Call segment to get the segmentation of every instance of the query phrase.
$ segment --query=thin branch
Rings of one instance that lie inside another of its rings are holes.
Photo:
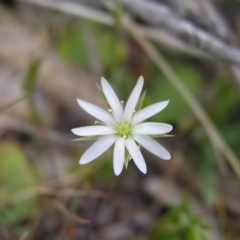
[[[104,197],[104,193],[102,191],[92,190],[87,191],[85,190],[76,190],[72,188],[68,188],[66,189],[46,187],[41,185],[36,185],[36,186],[29,188],[13,194],[8,197],[11,204],[16,204],[23,201],[33,198],[39,195],[55,197],[92,197],[99,198]]]
[[[53,10],[57,10],[64,13],[69,14],[72,16],[83,18],[89,20],[98,22],[108,26],[114,26],[115,22],[111,15],[105,12],[88,7],[82,4],[69,1],[64,2],[43,0],[19,0],[20,2],[24,2],[36,5],[37,6],[42,7]],[[177,51],[185,53],[203,58],[213,59],[207,52],[205,53],[202,51],[186,44],[182,41],[173,36],[165,30],[154,27],[136,25],[136,26],[143,36],[152,40],[173,51]]]
[[[153,25],[162,27],[179,38],[184,41],[188,41],[189,45],[195,46],[197,48],[203,50],[203,52],[211,54],[214,57],[223,61],[236,64],[240,66],[240,50],[229,45],[216,37],[205,31],[197,27],[190,22],[186,20],[176,17],[172,11],[166,6],[160,3],[156,3],[148,1],[138,0],[119,0],[123,5],[129,11],[143,20]]]
[[[51,200],[50,202],[52,203],[53,207],[61,213],[64,217],[73,222],[75,222],[81,225],[89,224],[91,223],[90,220],[82,218],[76,215],[71,213],[66,207],[64,204],[57,200]]]
[[[60,1],[40,0],[20,0],[20,2],[24,2],[37,5],[38,6],[50,9],[55,10],[69,14],[73,16],[80,17],[86,19],[95,21],[100,22],[103,24],[108,25],[110,26],[114,24],[114,21],[111,16],[103,12],[96,10],[95,10],[84,5],[69,1]]]
[[[28,134],[37,138],[45,140],[46,136],[42,128],[36,126],[30,123],[27,123],[9,116],[1,114],[0,119],[0,128],[2,129],[7,128],[5,129],[10,129],[21,132],[22,133]],[[50,141],[56,144],[72,147],[77,147],[77,145],[72,141],[70,141],[74,138],[69,134],[50,129],[48,129],[47,132],[48,137]],[[80,146],[78,143],[78,147]],[[82,144],[84,143],[79,143]]]
[[[0,113],[2,113],[21,101],[26,99],[28,95],[26,94],[22,96],[17,98],[14,100],[10,102],[4,106],[3,105],[0,109]]]

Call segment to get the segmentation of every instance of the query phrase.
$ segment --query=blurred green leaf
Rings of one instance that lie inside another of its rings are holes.
[[[34,59],[30,62],[25,78],[23,85],[23,87],[26,93],[29,94],[33,93],[34,92],[37,81],[39,70],[41,63],[41,59],[37,58],[35,59]]]
[[[152,76],[152,80],[149,84],[148,91],[148,96],[151,96],[150,102],[157,102],[170,99],[169,105],[166,110],[162,111],[161,113],[157,115],[153,118],[157,121],[178,122],[187,117],[191,112],[188,106],[182,98],[181,96],[163,76],[159,75],[159,72],[154,72]],[[201,81],[201,75],[199,71],[194,67],[185,63],[178,62],[171,60],[173,68],[175,69],[178,75],[184,82],[184,83],[188,88],[194,95],[198,95],[200,91]]]
[[[211,117],[215,123],[219,125],[220,124],[224,123],[229,117],[234,110],[239,104],[239,97],[237,93],[235,88],[233,88],[231,81],[228,79],[231,77],[227,76],[227,73],[223,69],[219,69],[217,73],[216,80],[215,79],[214,84],[212,87],[214,90],[212,97],[209,102],[207,106],[208,111]]]
[[[34,214],[35,210],[34,199],[23,201],[21,201],[15,205],[12,201],[17,202],[17,199],[11,199],[11,196],[35,185],[37,181],[36,172],[29,166],[28,161],[25,155],[19,146],[14,142],[0,142],[0,157],[1,161],[0,176],[0,220],[9,230],[9,234],[12,235],[19,231],[19,229],[14,227],[16,227],[18,222],[30,217]]]
[[[168,213],[164,215],[161,219],[153,228],[151,234],[151,239],[156,240],[170,240],[168,239],[181,240],[185,239],[188,240],[206,240],[206,237],[204,235],[204,231],[206,231],[206,225],[203,224],[200,216],[194,215],[188,207],[189,203],[188,197],[185,198],[180,206],[176,206],[172,207]]]
[[[116,33],[115,35],[110,32],[106,33],[106,30],[104,35],[102,32],[97,32],[96,35],[100,53],[100,58],[101,56],[102,63],[106,70],[107,69],[115,69],[117,65],[118,66],[122,65],[126,59],[128,52],[128,48],[126,44],[122,41],[116,37]]]
[[[203,194],[206,200],[214,201],[215,197],[215,187],[214,178],[217,168],[217,159],[212,148],[212,146],[207,139],[206,140],[203,144],[202,149],[202,158],[200,162],[200,181]]]
[[[31,61],[28,67],[27,74],[26,72],[25,80],[23,84],[23,87],[27,95],[28,99],[28,103],[30,112],[33,119],[35,123],[40,124],[41,122],[41,117],[38,112],[35,102],[34,95],[35,87],[37,82],[41,61],[39,58],[36,58]]]
[[[62,37],[59,39],[58,46],[58,51],[61,56],[68,61],[79,66],[84,67],[88,67],[89,65],[89,60],[85,41],[83,33],[78,25],[73,25],[73,26],[66,28],[64,33]]]

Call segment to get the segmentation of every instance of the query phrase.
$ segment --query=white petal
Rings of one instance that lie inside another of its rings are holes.
[[[83,127],[75,128],[71,130],[75,135],[82,136],[93,136],[102,135],[111,134],[115,132],[112,128],[105,126],[85,126],[87,127]]]
[[[116,119],[120,119],[122,117],[123,111],[122,106],[119,100],[114,91],[110,85],[105,78],[102,77],[101,80],[102,89],[105,96],[113,112]]]
[[[116,138],[116,136],[114,135],[107,135],[105,136],[104,136],[99,139],[89,148],[87,150],[82,156],[79,162],[80,164],[84,164],[88,163],[92,161],[98,157],[103,153],[115,142]]]
[[[130,120],[132,116],[134,110],[136,106],[140,96],[142,89],[144,81],[144,80],[142,76],[140,76],[135,87],[134,88],[126,104],[124,112],[124,116],[126,120]]]
[[[168,151],[157,142],[151,138],[146,135],[142,135],[134,134],[133,136],[134,140],[136,140],[140,145],[153,154],[165,160],[169,160],[171,157],[171,156]]]
[[[134,114],[132,122],[134,125],[145,120],[150,117],[156,114],[161,111],[168,105],[169,101],[169,100],[165,101],[164,101],[156,103],[145,108],[140,110]]]
[[[133,160],[139,169],[139,170],[145,174],[146,174],[147,170],[145,161],[138,147],[132,138],[128,138],[127,140],[126,138],[126,147],[129,153],[133,159]]]
[[[114,157],[113,167],[114,165],[114,171],[117,176],[122,172],[123,167],[124,163],[125,151],[125,139],[123,138],[118,138],[116,141],[114,148],[113,159]]]
[[[80,99],[77,99],[79,105],[87,112],[91,115],[105,123],[111,126],[113,126],[115,122],[114,119],[111,114],[108,113],[108,112],[101,108],[95,105]]]
[[[135,127],[133,131],[134,134],[144,134],[148,135],[163,134],[170,132],[173,128],[172,125],[164,123],[148,122],[144,123],[141,123],[136,126]]]

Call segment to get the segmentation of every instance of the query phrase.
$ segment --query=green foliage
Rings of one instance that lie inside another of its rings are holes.
[[[35,123],[40,124],[41,122],[41,118],[38,112],[35,101],[34,96],[35,87],[37,82],[41,61],[39,58],[36,58],[31,61],[28,67],[28,68],[23,85],[23,88],[28,98],[28,103],[30,112],[33,119]]]
[[[8,231],[9,235],[19,234],[25,231],[25,228],[21,228],[18,223],[33,216],[36,209],[34,203],[34,199],[26,200],[24,201],[16,199],[16,194],[34,186],[36,183],[36,174],[32,168],[28,164],[26,156],[15,142],[2,142],[0,145],[0,157],[1,161],[0,176],[0,222],[4,224]],[[25,198],[25,195],[21,197]]]
[[[23,88],[25,93],[23,96],[19,97],[14,100],[10,102],[0,109],[0,113],[3,112],[9,108],[13,106],[26,98],[28,98],[30,107],[30,110],[34,113],[36,112],[35,107],[33,95],[35,88],[35,87],[37,80],[38,73],[41,62],[41,60],[37,58],[30,62],[25,78],[23,85]]]
[[[132,79],[124,68],[125,64],[128,54],[128,48],[127,43],[123,41],[119,36],[119,31],[107,31],[109,30],[98,25],[82,22],[81,28],[77,25],[72,26],[65,29],[65,33],[63,35],[59,40],[57,49],[59,53],[63,58],[72,63],[83,68],[89,68],[90,64],[89,63],[90,59],[85,37],[84,36],[84,26],[88,28],[92,33],[95,38],[98,52],[96,52],[97,56],[100,60],[100,64],[101,64],[104,71],[104,75],[107,79],[112,84],[115,89],[116,85],[116,91],[119,90],[125,94],[125,89],[131,88],[135,83],[131,84]]]
[[[100,58],[101,56],[102,63],[106,70],[110,71],[111,70],[116,69],[116,67],[118,67],[123,64],[127,56],[128,50],[127,51],[127,46],[124,42],[119,40],[118,36],[111,34],[111,32],[103,34],[101,33],[103,32],[100,32],[96,34],[98,38],[98,43],[100,54]]]
[[[207,109],[208,109],[209,114],[216,124],[219,125],[225,122],[229,119],[229,117],[235,108],[238,106],[239,102],[239,97],[236,93],[236,89],[234,89],[229,78],[226,73],[222,69],[218,69],[216,79],[213,84],[212,88],[214,89],[213,92],[212,97],[208,103]]]
[[[206,200],[214,201],[215,195],[215,183],[214,178],[216,173],[217,167],[217,161],[221,161],[221,159],[217,159],[217,157],[216,153],[214,153],[212,146],[206,138],[206,141],[202,143],[202,157],[200,163],[199,161],[200,166],[199,170],[200,174],[200,182],[202,191],[204,196]]]
[[[30,62],[25,78],[25,80],[23,86],[24,89],[27,94],[32,94],[34,92],[37,81],[37,79],[41,62],[42,61],[38,58],[34,59]]]
[[[186,197],[180,206],[172,207],[168,213],[156,224],[152,230],[151,235],[151,240],[167,240],[171,239],[178,240],[207,240],[205,236],[204,237],[204,232],[210,227],[204,224],[203,224],[200,216],[194,215],[188,207],[189,203],[188,199]]]
[[[58,51],[60,55],[61,56],[68,61],[79,66],[84,67],[88,67],[89,63],[89,59],[88,57],[86,43],[85,41],[83,32],[79,26],[75,25],[74,25],[65,29],[65,31],[63,35],[59,40],[58,45]]]
[[[231,145],[234,150],[239,157],[240,155],[240,150],[239,146],[240,138],[240,124],[238,123],[233,124],[222,127],[221,131],[222,129],[223,134],[226,139]]]
[[[181,96],[172,86],[165,77],[161,76],[158,72],[153,72],[152,80],[151,84],[148,89],[148,96],[151,96],[150,102],[157,102],[163,100],[170,100],[168,110],[162,112],[154,117],[153,119],[160,122],[164,121],[169,122],[179,122],[187,117],[191,112],[191,111]],[[194,95],[198,95],[200,91],[201,78],[201,74],[195,67],[190,65],[183,62],[175,61],[171,60],[172,66],[176,71],[178,75],[184,82],[184,83],[188,88]]]

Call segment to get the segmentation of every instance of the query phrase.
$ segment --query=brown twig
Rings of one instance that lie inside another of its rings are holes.
[[[178,52],[204,59],[212,60],[215,59],[225,62],[233,63],[236,65],[230,65],[229,67],[235,78],[233,78],[234,83],[239,91],[240,91],[239,71],[237,65],[240,65],[240,53],[239,49],[231,47],[231,46],[209,33],[198,28],[190,22],[177,18],[167,7],[167,11],[170,15],[166,18],[161,20],[156,20],[161,26],[161,28],[154,26],[145,26],[138,24],[134,24],[140,35],[147,39],[151,39],[165,48],[174,53]],[[18,0],[20,1],[36,5],[45,8],[57,10],[61,12],[67,13],[73,16],[79,17],[104,24],[110,26],[114,25],[114,20],[111,15],[105,12],[85,6],[81,4],[69,1],[63,2],[55,1],[57,2],[52,2],[45,0]],[[225,22],[221,17],[212,7],[208,0],[204,0],[203,8],[208,8],[208,13],[212,19],[212,21],[217,27],[216,31],[221,35],[226,38],[226,34],[229,32]],[[130,4],[134,11],[139,11],[140,18],[143,14],[147,19],[144,20],[151,22],[148,18],[153,17],[149,13],[149,8],[145,9],[142,5],[141,11],[134,8],[134,4],[138,3],[139,0],[130,1],[124,0],[119,0],[126,5]],[[154,8],[153,10],[158,17],[162,15],[158,13],[158,8]],[[190,42],[185,41],[185,37],[190,38]],[[158,4],[160,11],[162,9],[160,4]],[[178,27],[180,23],[181,27],[179,29]],[[225,25],[221,25],[223,21]],[[101,0],[104,2],[107,0]],[[147,4],[144,1],[143,4]]]
[[[203,52],[211,55],[217,59],[240,66],[240,50],[237,48],[231,46],[216,37],[192,24],[192,23],[184,19],[181,19],[175,16],[173,12],[167,6],[160,3],[156,3],[148,1],[138,0],[119,0],[128,11],[132,14],[137,16],[143,20],[153,25],[166,29],[177,37],[183,41],[188,41],[188,44],[202,50]]]
[[[82,218],[76,215],[71,213],[66,207],[66,206],[59,201],[57,200],[52,200],[51,202],[52,204],[55,208],[56,209],[65,217],[70,221],[75,222],[82,225],[85,224],[83,225],[87,224],[90,224],[90,220]]]

